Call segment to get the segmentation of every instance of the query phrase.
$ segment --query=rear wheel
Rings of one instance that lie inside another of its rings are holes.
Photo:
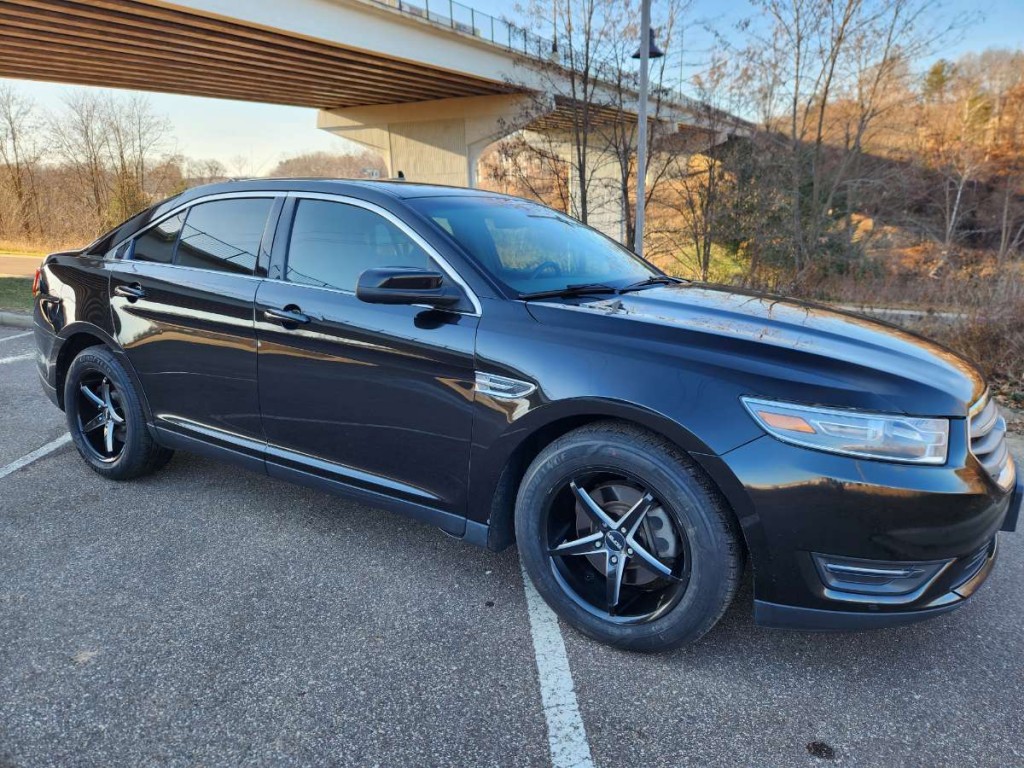
[[[525,568],[541,595],[562,618],[592,638],[624,648],[649,651],[665,650],[696,640],[715,624],[734,597],[743,565],[743,552],[733,517],[718,492],[684,454],[662,438],[629,425],[610,422],[577,429],[549,445],[528,468],[517,499],[516,526],[518,544]]]
[[[96,472],[110,479],[125,480],[150,473],[166,464],[174,452],[155,443],[146,427],[144,415],[139,397],[126,371],[113,353],[103,346],[85,348],[72,362],[65,378],[64,398],[65,412],[70,433],[81,457]]]

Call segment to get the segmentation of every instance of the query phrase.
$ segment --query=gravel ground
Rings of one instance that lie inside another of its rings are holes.
[[[403,518],[180,453],[162,473],[128,485],[102,481],[66,447],[0,480],[0,766],[297,765],[467,766],[548,765],[549,751],[522,582],[515,553],[489,554]],[[604,648],[563,627],[579,704],[597,766],[846,765],[858,766],[1024,765],[1023,607],[1019,596],[1024,560],[1020,536],[1003,534],[1001,558],[990,581],[964,609],[924,624],[872,633],[817,635],[759,629],[752,624],[749,583],[719,626],[697,645],[669,655],[639,656]],[[42,396],[30,358],[0,365],[0,467],[51,440],[62,432],[62,415]],[[0,359],[30,352],[31,337],[6,339],[22,331],[0,328]],[[1018,456],[1024,454],[1024,439],[1014,438]]]

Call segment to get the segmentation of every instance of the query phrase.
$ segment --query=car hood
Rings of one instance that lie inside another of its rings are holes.
[[[623,331],[635,340],[667,341],[700,366],[717,368],[722,376],[736,371],[749,393],[806,402],[853,407],[874,407],[907,414],[963,416],[984,391],[986,383],[973,364],[941,345],[882,322],[819,305],[769,295],[694,284],[677,284],[592,300],[568,300],[560,307],[646,324],[645,332],[623,325]],[[546,322],[539,304],[530,304],[535,319]]]

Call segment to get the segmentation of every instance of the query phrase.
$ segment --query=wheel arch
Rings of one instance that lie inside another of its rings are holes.
[[[66,381],[66,376],[72,361],[85,349],[96,346],[113,348],[107,336],[100,328],[84,323],[76,323],[63,328],[60,334],[61,342],[57,352],[54,367],[54,380],[59,407],[63,410],[65,406],[64,389]]]
[[[674,421],[659,413],[627,403],[605,400],[573,401],[570,406],[555,408],[554,404],[538,409],[523,417],[530,420],[530,424],[514,430],[519,439],[511,446],[503,445],[502,458],[497,462],[501,467],[495,478],[487,482],[482,496],[473,495],[478,499],[488,499],[488,511],[486,547],[495,551],[503,550],[514,542],[514,509],[519,487],[529,465],[543,449],[562,436],[585,425],[605,421],[624,423],[644,429],[664,439],[688,455],[709,453],[707,446],[693,434]],[[708,474],[709,479],[719,491],[735,517],[728,496]],[[694,462],[707,475],[701,461]],[[510,437],[497,441],[504,444]],[[497,444],[489,450],[498,449]]]
[[[102,329],[89,323],[80,322],[70,324],[61,330],[59,336],[61,340],[54,364],[54,380],[59,407],[63,410],[65,406],[64,399],[64,390],[67,373],[73,360],[84,350],[91,347],[102,346],[113,353],[124,368],[137,392],[148,423],[152,423],[152,415],[146,395],[139,378],[129,359],[113,338]]]

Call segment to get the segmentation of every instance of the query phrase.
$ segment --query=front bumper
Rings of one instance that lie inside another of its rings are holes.
[[[875,610],[870,612],[801,607],[756,600],[754,610],[755,620],[759,625],[774,628],[816,631],[846,631],[887,628],[919,622],[954,610],[964,604],[987,579],[995,564],[998,552],[998,541],[994,539],[986,550],[980,567],[968,573],[958,571],[956,585],[926,605],[909,610]]]
[[[1001,492],[967,450],[965,438],[960,445],[951,435],[950,460],[943,468],[854,459],[786,445],[766,435],[720,457],[697,457],[723,490],[737,514],[750,552],[755,578],[755,618],[760,625],[789,628],[846,630],[907,624],[955,609],[969,598],[991,573],[997,554],[996,535],[1001,530],[1014,530],[1024,494],[1019,477],[1014,493]],[[831,562],[841,567],[860,566],[921,574],[918,580],[879,589],[831,579],[822,567]]]
[[[1004,521],[1001,530],[1005,532],[1015,532],[1018,524],[1021,510],[1024,508],[1024,471],[1018,466],[1016,483]]]

